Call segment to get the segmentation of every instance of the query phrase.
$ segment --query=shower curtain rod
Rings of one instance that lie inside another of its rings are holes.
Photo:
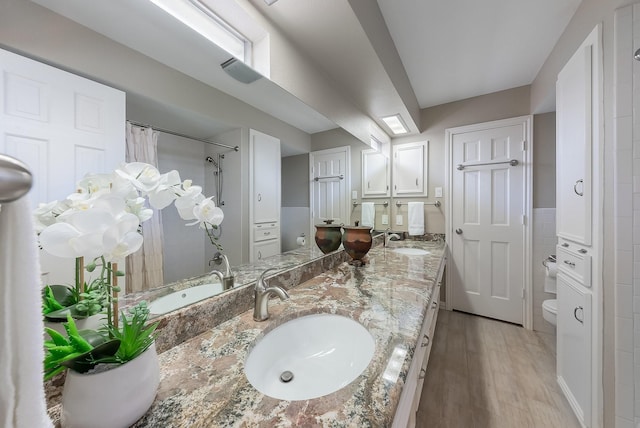
[[[146,128],[150,128],[159,132],[165,133],[206,143],[230,149],[235,151],[239,151],[239,146],[232,146],[220,143],[215,142],[208,140],[194,137],[180,133],[160,128],[150,125],[129,120],[127,121],[133,125]]]

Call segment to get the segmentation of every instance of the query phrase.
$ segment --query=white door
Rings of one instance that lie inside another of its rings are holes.
[[[120,91],[7,51],[0,49],[0,71],[2,78],[0,85],[0,150],[25,162],[33,173],[34,185],[29,194],[32,206],[36,207],[39,203],[62,199],[74,192],[77,181],[89,172],[99,173],[111,171],[125,160],[125,94]],[[42,271],[50,273],[46,280],[50,283],[73,283],[73,261],[51,257],[42,252]]]
[[[348,192],[350,188],[350,147],[343,147],[312,152],[310,154],[310,166],[311,236],[315,235],[315,224],[321,224],[328,219],[333,219],[335,224],[350,224],[350,208]]]
[[[525,295],[525,219],[527,198],[525,194],[527,188],[523,164],[523,150],[527,136],[526,122],[511,124],[502,121],[486,124],[485,129],[479,128],[467,131],[454,131],[450,133],[451,167],[451,227],[449,239],[452,252],[452,305],[454,309],[515,323],[523,325],[523,299]]]

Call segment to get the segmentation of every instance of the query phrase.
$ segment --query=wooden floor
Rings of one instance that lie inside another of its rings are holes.
[[[416,426],[420,428],[456,427],[465,428],[571,428],[580,426],[556,382],[555,367],[555,338],[551,335],[529,331],[514,325],[467,314],[441,310],[438,317],[433,345],[418,412]]]

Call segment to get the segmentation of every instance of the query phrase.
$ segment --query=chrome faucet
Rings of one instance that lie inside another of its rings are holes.
[[[389,241],[398,240],[402,240],[401,236],[396,233],[392,233],[390,228],[387,228],[384,233],[384,244],[385,248],[387,246]]]
[[[216,275],[220,280],[223,286],[223,290],[228,290],[234,287],[234,277],[231,271],[229,263],[227,256],[219,252],[217,252],[214,256],[209,262],[209,266],[211,266],[212,262],[219,266],[223,262],[225,266],[225,272],[223,273],[217,270],[210,271],[212,275]]]
[[[277,286],[267,287],[264,277],[266,273],[273,270],[277,270],[277,268],[270,268],[263,271],[256,283],[254,291],[255,301],[253,319],[256,321],[263,321],[269,318],[268,307],[268,303],[269,297],[273,294],[277,295],[281,300],[285,300],[289,298],[289,294],[282,288]]]

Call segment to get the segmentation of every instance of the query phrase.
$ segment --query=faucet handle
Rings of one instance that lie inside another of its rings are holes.
[[[261,273],[256,283],[256,290],[261,289],[263,290],[267,288],[266,285],[265,280],[264,278],[266,273],[270,271],[278,270],[280,268],[268,268]]]

